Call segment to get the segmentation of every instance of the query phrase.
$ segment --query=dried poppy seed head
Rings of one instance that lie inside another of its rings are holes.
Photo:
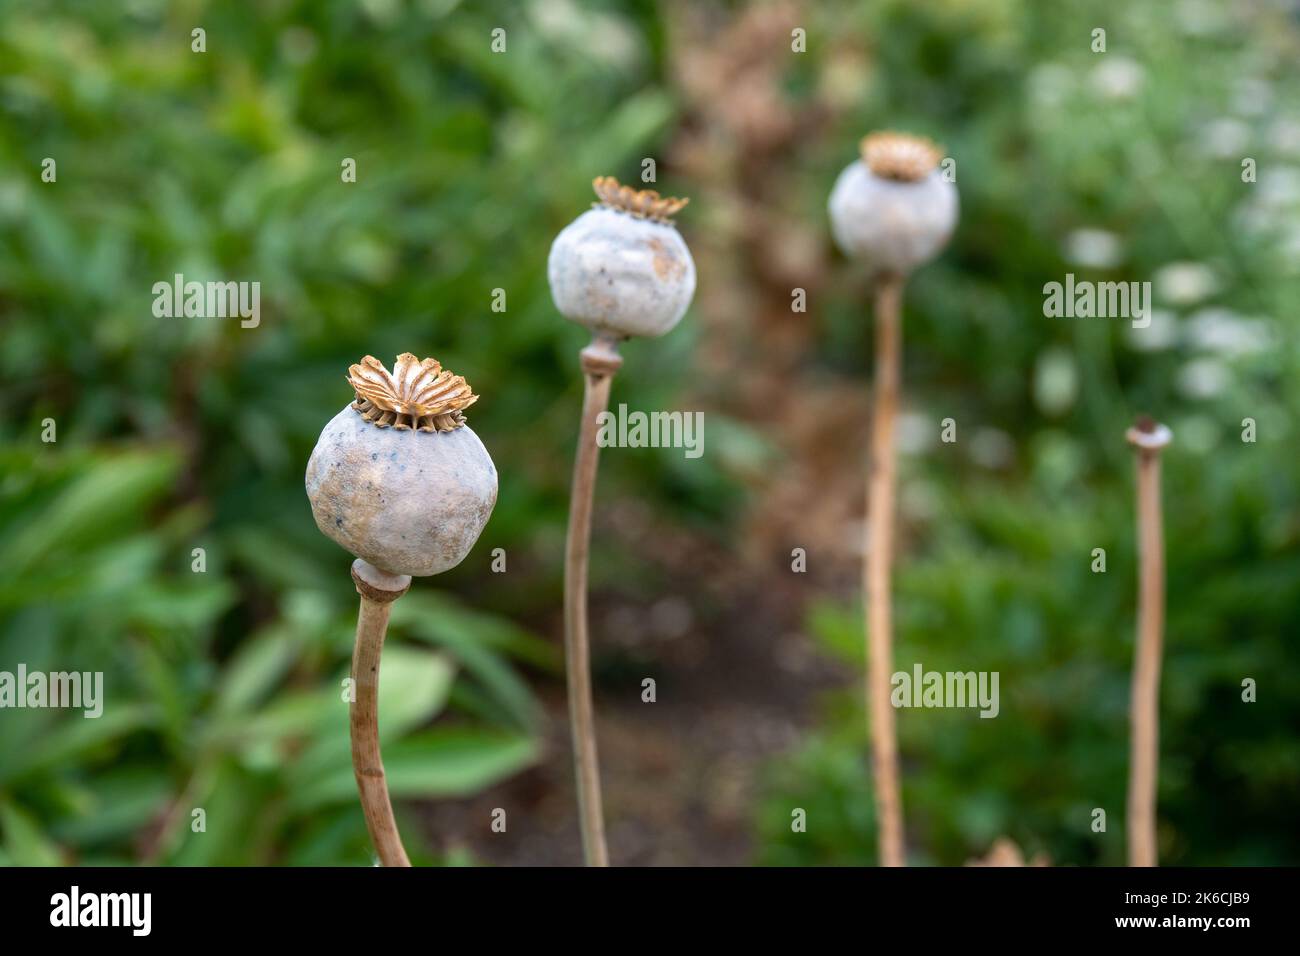
[[[307,464],[306,489],[319,530],[357,557],[392,575],[428,576],[459,565],[476,542],[491,513],[497,497],[497,472],[482,442],[464,422],[462,410],[477,400],[464,379],[442,370],[438,362],[404,353],[397,361],[392,375],[372,356],[351,367],[349,378],[358,398],[327,423]]]
[[[940,151],[930,140],[889,132],[869,135],[862,140],[862,160],[850,164],[838,177],[828,202],[833,234],[838,244],[846,254],[862,260],[876,272],[904,275],[934,256],[946,243],[955,226],[958,214],[957,187],[939,171]]]
[[[686,244],[670,220],[689,200],[661,197],[654,191],[636,191],[606,176],[592,182],[600,201],[558,234],[548,257],[548,278],[554,303],[562,315],[595,331],[619,337],[663,335],[681,320],[693,297],[696,279],[694,263]]]
[[[420,361],[410,352],[398,355],[392,375],[375,357],[368,356],[350,367],[347,379],[355,390],[356,398],[352,406],[367,420],[382,428],[391,426],[399,430],[414,428],[423,431],[450,431],[464,425],[463,410],[478,400],[464,379],[442,369],[439,362],[430,357]]]
[[[614,177],[605,176],[593,179],[593,189],[601,202],[594,204],[628,212],[635,216],[669,224],[673,216],[690,202],[689,198],[663,197],[655,190],[636,190],[629,186],[620,185]]]
[[[902,182],[919,182],[937,168],[942,158],[942,150],[929,139],[888,131],[869,134],[860,141],[861,157],[872,173],[880,177]]]

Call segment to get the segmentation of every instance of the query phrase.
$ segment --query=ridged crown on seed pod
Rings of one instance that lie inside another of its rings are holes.
[[[350,366],[347,379],[355,391],[356,398],[352,406],[364,418],[381,428],[392,427],[398,430],[451,431],[466,424],[463,411],[478,400],[464,378],[443,369],[438,361],[432,358],[421,360],[408,351],[398,356],[391,374],[378,359],[368,355],[359,363]]]
[[[943,155],[941,148],[927,138],[891,131],[881,131],[866,135],[860,142],[860,151],[864,162],[876,176],[901,182],[918,182],[938,167]]]
[[[614,177],[606,176],[593,179],[593,189],[599,199],[598,205],[627,212],[637,217],[670,224],[673,216],[689,203],[689,198],[663,197],[655,190],[637,190],[629,186],[621,185]]]

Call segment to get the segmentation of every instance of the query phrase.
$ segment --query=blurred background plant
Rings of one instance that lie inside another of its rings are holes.
[[[892,126],[935,137],[956,160],[963,220],[951,250],[917,277],[908,305],[896,663],[1001,673],[1001,715],[907,710],[899,714],[910,851],[917,862],[962,863],[1004,834],[1057,863],[1121,863],[1134,600],[1132,462],[1122,434],[1137,411],[1151,411],[1176,431],[1166,462],[1169,620],[1162,703],[1161,862],[1296,863],[1300,723],[1300,464],[1295,453],[1300,361],[1291,313],[1300,302],[1300,14],[1291,0],[1045,5],[1023,0],[731,4],[290,0],[260,4],[31,2],[0,7],[0,670],[104,670],[104,716],[46,710],[0,711],[0,862],[367,863],[370,855],[348,765],[343,689],[356,609],[344,554],[315,531],[301,484],[319,428],[350,398],[343,372],[362,355],[433,354],[483,394],[471,417],[501,470],[501,500],[477,548],[459,569],[417,586],[397,607],[384,672],[386,764],[415,862],[577,862],[557,641],[562,546],[583,331],[554,315],[544,277],[550,239],[589,202],[593,176],[635,181],[650,157],[662,191],[694,198],[680,218],[700,268],[698,303],[677,331],[628,357],[612,399],[636,409],[704,409],[705,456],[668,449],[611,449],[603,458],[593,565],[593,635],[613,862],[871,863],[876,858],[860,688],[858,571],[870,334],[861,275],[833,252],[824,218],[828,188],[866,130]],[[1043,318],[1043,285],[1072,271],[1080,279],[1153,282],[1157,308],[1146,330],[1118,320]],[[154,318],[152,284],[185,278],[260,281],[262,322]],[[1258,703],[1240,702],[1245,677],[1259,681]],[[791,573],[791,549],[806,549],[808,572]],[[956,420],[957,442],[939,441],[941,419]],[[493,809],[507,809],[507,833],[490,831]],[[807,833],[791,832],[792,809],[807,810]],[[190,52],[193,28],[205,29],[207,53]],[[40,181],[45,157],[57,160],[57,182]]]

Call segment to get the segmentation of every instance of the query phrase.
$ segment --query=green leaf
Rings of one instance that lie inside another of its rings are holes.
[[[20,779],[24,776],[83,762],[90,755],[138,730],[155,725],[157,721],[157,709],[149,705],[129,703],[107,708],[99,718],[86,718],[79,715],[62,720],[54,729],[42,736],[41,746],[28,748],[19,752],[17,757],[0,765],[0,783]]]
[[[218,689],[214,709],[216,714],[225,715],[251,712],[282,678],[296,660],[301,648],[301,642],[297,634],[283,627],[272,626],[259,634],[243,646],[227,667]]]
[[[423,590],[418,593],[406,595],[400,604],[394,605],[396,621],[400,623],[425,623],[434,632],[444,634],[461,634],[483,645],[520,661],[558,675],[563,673],[562,659],[558,648],[552,643],[526,630],[507,617],[470,608],[444,593]]]
[[[390,792],[395,797],[441,797],[466,796],[496,784],[535,763],[541,754],[538,741],[528,736],[465,728],[446,728],[411,737],[394,745],[385,760]]]
[[[86,471],[64,488],[48,506],[33,514],[21,529],[15,529],[0,554],[0,564],[9,576],[19,575],[47,555],[64,549],[82,547],[105,538],[119,521],[165,490],[173,480],[178,466],[178,458],[174,453],[154,450],[147,453],[134,452],[104,457],[88,465]]]
[[[395,645],[385,649],[380,672],[378,728],[381,744],[394,740],[410,730],[434,719],[444,708],[453,683],[456,668],[446,656]],[[338,716],[336,721],[321,726],[316,739],[292,770],[293,779],[302,782],[341,772],[351,773],[351,754],[348,727],[348,706],[341,698],[341,680],[335,684],[340,692],[331,694]]]
[[[502,657],[486,645],[480,634],[462,618],[430,612],[428,606],[414,601],[408,611],[399,601],[394,607],[393,626],[404,626],[414,637],[447,649],[485,687],[521,728],[531,726],[536,719],[537,704],[530,689]]]
[[[130,836],[157,818],[175,791],[168,774],[160,769],[132,769],[100,777],[84,788],[85,809],[76,816],[53,824],[50,830],[59,840],[81,845]]]
[[[455,674],[455,666],[447,656],[396,645],[386,649],[382,660],[379,691],[379,731],[381,741],[391,740],[433,719],[444,708]]]
[[[64,862],[61,851],[41,830],[36,820],[16,804],[0,799],[0,831],[3,835],[3,846],[16,866],[61,866]]]
[[[383,757],[390,795],[394,797],[427,798],[466,796],[493,785],[536,762],[541,752],[537,741],[522,734],[466,728],[438,728],[401,740],[385,750]],[[290,805],[299,812],[356,798],[356,785],[350,766],[329,773],[296,790],[290,798]]]
[[[268,812],[265,796],[256,785],[253,777],[240,769],[230,759],[214,763],[210,776],[203,774],[202,785],[195,788],[191,798],[193,807],[185,807],[174,831],[177,842],[165,861],[169,865],[198,866],[227,865],[246,865],[254,862],[259,842],[253,837],[256,822]],[[194,832],[192,822],[192,809],[203,808],[205,831]]]
[[[250,715],[236,714],[226,715],[212,725],[207,737],[209,743],[217,748],[230,747],[240,748],[255,745],[280,745],[298,738],[315,736],[331,725],[341,706],[340,697],[329,686],[309,691],[293,691],[280,694],[259,711]]]

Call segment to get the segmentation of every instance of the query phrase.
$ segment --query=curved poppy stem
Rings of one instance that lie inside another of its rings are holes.
[[[378,729],[378,699],[380,660],[392,603],[408,590],[411,580],[409,576],[388,574],[360,559],[353,562],[351,574],[361,599],[352,668],[354,698],[349,707],[352,760],[362,807],[368,830],[383,867],[407,867],[411,865],[402,843],[393,813],[380,752]]]
[[[585,860],[588,866],[608,866],[591,684],[587,597],[590,532],[599,450],[597,439],[599,414],[607,410],[612,378],[622,363],[614,337],[597,334],[580,355],[585,382],[581,428],[575,458],[565,562],[565,648],[567,681],[580,823]]]

